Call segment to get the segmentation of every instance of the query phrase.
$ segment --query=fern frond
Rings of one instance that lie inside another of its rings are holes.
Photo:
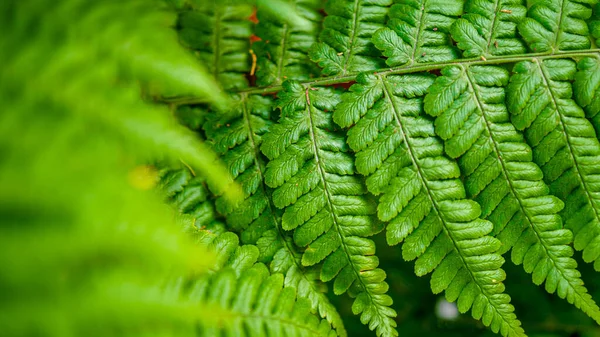
[[[578,71],[575,75],[575,80],[573,86],[575,99],[580,107],[581,107],[585,110],[586,116],[591,122],[595,129],[597,135],[600,134],[600,57],[592,58],[588,57],[583,59],[578,62]]]
[[[352,308],[355,314],[361,314],[361,321],[373,330],[377,328],[377,335],[396,336],[394,317],[397,313],[389,307],[393,300],[386,294],[385,272],[377,268],[378,262],[373,241],[365,238],[381,231],[380,223],[373,217],[376,210],[374,203],[364,195],[366,191],[361,180],[354,176],[354,161],[347,151],[343,133],[337,132],[329,113],[339,101],[338,93],[326,88],[307,88],[295,82],[284,82],[284,91],[280,93],[281,118],[265,137],[261,150],[270,160],[265,175],[266,183],[274,189],[273,198],[276,206],[285,209],[282,218],[282,225],[285,230],[294,230],[294,243],[307,248],[302,257],[302,264],[309,267],[323,261],[320,277],[323,281],[334,280],[334,293],[339,294],[349,291],[352,297],[356,297]]]
[[[585,117],[584,111],[572,100],[572,90],[571,83],[576,71],[575,62],[563,59],[539,61],[535,60],[516,63],[507,91],[507,102],[512,122],[517,129],[524,130],[526,139],[533,150],[533,159],[542,169],[546,183],[550,186],[550,192],[565,202],[565,209],[561,214],[566,227],[572,230],[575,236],[574,245],[577,250],[583,250],[583,257],[586,262],[595,262],[595,268],[600,271],[600,186],[597,182],[600,171],[600,146],[593,127]]]
[[[469,0],[465,5],[465,14],[453,24],[451,30],[452,38],[457,41],[457,45],[463,52],[464,57],[485,57],[501,55],[522,54],[526,52],[525,44],[517,35],[517,24],[525,18],[527,11],[526,7],[522,5],[523,0]]]
[[[384,27],[389,7],[393,0],[331,0],[326,2],[325,8],[327,15],[323,22],[323,30],[320,35],[320,42],[314,45],[310,51],[310,58],[321,66],[325,75],[343,75],[349,72],[365,71],[376,69],[384,64],[378,51],[371,42],[372,35],[380,28]]]
[[[193,6],[182,11],[179,16],[178,27],[180,40],[183,45],[191,49],[219,82],[224,89],[238,89],[247,87],[248,83],[245,75],[250,69],[250,37],[252,33],[252,23],[248,19],[252,13],[252,5],[240,3],[232,3],[218,4],[213,0],[207,1],[195,2]]]
[[[500,245],[499,241],[487,235],[493,227],[490,222],[478,219],[480,208],[475,202],[466,200],[463,186],[459,179],[460,172],[456,163],[444,156],[442,142],[435,136],[433,123],[423,112],[423,97],[433,82],[433,77],[421,75],[391,76],[360,75],[336,111],[334,117],[347,123],[353,118],[341,117],[348,114],[361,117],[348,132],[348,144],[356,153],[356,165],[359,172],[368,176],[367,185],[372,194],[381,194],[378,210],[379,219],[387,222],[387,241],[392,245],[404,241],[403,256],[406,260],[416,259],[415,273],[421,276],[433,271],[430,288],[436,293],[446,290],[446,298],[451,301],[458,301],[459,311],[465,312],[472,308],[473,317],[480,319],[495,332],[501,331],[504,336],[525,336],[507,294],[503,294],[505,273],[500,268],[504,261],[496,252]]]
[[[337,336],[325,320],[320,320],[310,312],[310,305],[306,299],[296,299],[296,289],[289,287],[284,287],[284,277],[280,274],[269,275],[269,271],[265,265],[259,263],[237,275],[233,269],[226,268],[218,272],[209,278],[205,278],[198,281],[192,286],[189,296],[191,300],[209,306],[213,306],[225,310],[221,313],[222,324],[216,326],[206,325],[199,326],[199,333],[203,336],[307,336],[317,336],[330,337]]]
[[[321,5],[321,0],[291,0],[298,14],[307,21],[309,25],[299,26],[294,26],[284,21],[275,14],[261,9],[262,1],[257,8],[257,15],[259,22],[256,28],[256,33],[262,40],[254,43],[252,47],[257,56],[257,85],[262,86],[281,84],[285,79],[302,80],[308,79],[314,74],[318,74],[318,70],[308,57],[308,50],[317,40],[322,16],[319,12]],[[268,2],[263,4],[268,5]]]
[[[463,0],[430,0],[402,1],[396,0],[396,4],[391,7],[387,27],[379,30],[373,35],[373,43],[387,57],[386,64],[390,66],[410,65],[415,63],[438,62],[451,60],[459,57],[459,51],[452,45],[449,34],[451,26],[458,16],[462,15],[463,7]]]
[[[572,232],[563,228],[561,219],[558,214],[565,207],[557,197],[549,195],[549,190],[543,180],[542,170],[533,162],[531,149],[511,123],[508,111],[504,103],[505,95],[504,86],[508,83],[509,73],[502,68],[473,66],[465,69],[458,67],[444,69],[443,74],[426,99],[426,110],[436,117],[436,133],[445,140],[446,151],[450,156],[458,158],[464,177],[468,196],[479,202],[483,210],[483,216],[494,223],[496,236],[503,244],[501,254],[512,248],[512,261],[517,265],[522,264],[526,272],[532,273],[534,283],[540,286],[544,281],[547,292],[557,293],[596,320],[600,320],[600,310],[583,285],[575,260],[571,258],[573,251],[569,245],[572,240]]]
[[[596,3],[596,0],[546,0],[535,2],[528,10],[527,16],[518,26],[519,32],[530,48],[534,52],[586,49],[590,48],[590,43],[588,26],[586,20],[590,18],[592,14],[591,6]]]
[[[204,126],[208,140],[229,169],[236,182],[241,185],[245,199],[239,204],[233,204],[218,195],[216,202],[217,210],[226,217],[227,225],[241,233],[242,242],[255,245],[259,248],[261,262],[269,263],[272,273],[284,273],[286,285],[297,287],[300,296],[308,298],[313,308],[318,309],[320,314],[330,322],[341,337],[346,335],[341,318],[322,290],[321,285],[313,274],[304,270],[299,262],[300,254],[282,231],[281,216],[280,211],[275,207],[273,191],[265,183],[265,171],[266,161],[259,149],[265,136],[273,126],[270,119],[273,102],[268,98],[256,95],[246,95],[242,94],[230,111],[220,114],[211,114]]]

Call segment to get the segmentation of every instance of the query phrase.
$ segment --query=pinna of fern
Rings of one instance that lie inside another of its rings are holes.
[[[312,308],[318,311],[322,317],[329,321],[340,336],[346,335],[340,316],[323,293],[323,288],[314,272],[305,270],[300,262],[300,253],[291,241],[291,237],[283,231],[282,216],[276,206],[274,193],[266,183],[266,159],[260,151],[264,136],[269,132],[272,125],[270,120],[272,101],[268,98],[256,95],[242,95],[238,97],[231,109],[224,113],[209,115],[204,126],[207,139],[229,168],[231,174],[244,191],[244,199],[239,203],[232,203],[221,196],[217,196],[216,208],[225,218],[229,228],[239,232],[244,243],[255,245],[259,248],[261,262],[268,263],[272,273],[282,273],[285,277],[286,286],[293,285],[298,291],[298,296],[309,299]]]
[[[348,293],[355,298],[352,308],[353,313],[361,315],[361,321],[380,335],[390,336],[397,335],[393,318],[397,314],[389,307],[392,303],[391,298],[385,294],[388,287],[384,281],[386,272],[377,268],[378,262],[373,241],[365,238],[381,231],[380,223],[374,218],[375,204],[365,195],[366,190],[361,179],[355,176],[352,157],[348,154],[342,133],[336,132],[330,112],[339,100],[338,94],[327,88],[306,88],[295,82],[284,82],[285,91],[279,93],[280,119],[265,137],[261,150],[270,159],[265,176],[266,184],[274,189],[273,193],[275,206],[283,208],[282,227],[286,230],[294,230],[294,242],[301,247],[306,247],[301,260],[303,265],[310,266],[322,262],[320,277],[323,281],[334,280],[334,294]]]

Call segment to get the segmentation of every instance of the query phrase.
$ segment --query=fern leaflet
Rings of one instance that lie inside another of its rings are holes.
[[[465,14],[453,24],[451,30],[453,39],[457,40],[457,45],[463,52],[464,57],[485,57],[501,55],[520,54],[525,53],[526,47],[522,40],[516,36],[517,24],[525,18],[527,10],[522,4],[522,0],[468,0],[465,6]]]
[[[511,123],[504,101],[505,95],[503,86],[508,83],[508,72],[502,68],[474,66],[465,69],[460,67],[445,68],[426,100],[426,110],[436,117],[436,133],[446,141],[446,152],[453,157],[458,157],[468,194],[482,205],[484,216],[494,223],[497,236],[503,243],[502,253],[512,248],[512,261],[516,264],[522,264],[527,273],[533,273],[533,282],[539,285],[545,281],[546,290],[551,293],[555,292],[595,319],[600,321],[600,310],[587,291],[576,268],[577,264],[571,257],[573,252],[569,245],[572,240],[572,232],[562,228],[562,222],[557,213],[562,210],[563,204],[559,199],[549,194],[548,188],[543,181],[543,172],[532,160],[532,151]]]
[[[388,57],[386,61],[387,65],[392,66],[410,65],[415,63],[438,62],[451,60],[459,57],[458,51],[451,45],[449,35],[450,27],[463,10],[463,2],[459,0],[422,0],[418,1],[399,1],[391,7],[387,27],[379,30],[373,35],[373,42],[377,48],[381,50],[384,56]]]
[[[249,244],[255,244],[260,248],[260,261],[270,264],[271,272],[285,274],[286,285],[297,287],[300,296],[309,298],[312,306],[338,330],[338,334],[342,336],[346,334],[340,316],[322,291],[314,274],[304,271],[299,262],[300,256],[293,245],[282,231],[281,216],[273,204],[271,189],[265,185],[265,159],[259,150],[264,136],[273,124],[269,120],[271,113],[272,103],[270,99],[256,95],[243,95],[236,102],[237,106],[222,114],[211,114],[204,125],[208,140],[230,169],[230,173],[241,186],[244,193],[244,200],[239,204],[232,204],[222,197],[218,197],[216,201],[217,210],[226,217],[227,224],[232,228],[241,232],[242,241]]]
[[[307,79],[314,74],[318,74],[318,70],[310,60],[308,56],[308,50],[317,40],[321,16],[319,12],[321,0],[293,0],[297,12],[310,23],[307,27],[297,27],[285,22],[270,12],[261,10],[260,2],[257,11],[257,15],[259,22],[256,28],[256,33],[262,40],[253,44],[253,49],[256,53],[258,61],[256,74],[257,78],[257,85],[262,86],[281,84],[285,79],[302,80]]]
[[[393,245],[404,240],[403,255],[406,260],[418,258],[415,265],[415,273],[420,276],[433,271],[431,286],[434,293],[446,290],[446,298],[451,301],[458,301],[459,311],[465,312],[472,308],[472,317],[479,318],[495,332],[501,331],[504,336],[525,336],[507,294],[503,294],[505,273],[500,268],[505,260],[496,253],[500,245],[499,241],[487,235],[493,227],[490,222],[478,219],[480,209],[477,203],[465,199],[465,191],[459,179],[460,173],[457,164],[444,156],[442,143],[435,135],[432,121],[423,114],[423,96],[433,81],[433,77],[420,75],[386,76],[363,75],[358,77],[358,84],[353,85],[334,115],[336,122],[348,127],[358,120],[348,133],[348,143],[356,153],[356,166],[360,173],[368,175],[367,186],[372,193],[381,194],[378,210],[379,219],[390,222],[387,227],[387,241]]]
[[[393,0],[331,0],[326,2],[325,9],[327,13],[323,23],[324,28],[320,35],[320,42],[311,47],[310,58],[321,66],[325,75],[343,75],[350,72],[365,71],[380,68],[383,64],[378,51],[373,45],[370,39],[376,30],[384,26],[388,10]]]
[[[196,4],[190,9],[183,10],[180,14],[178,23],[180,39],[183,45],[194,51],[202,63],[206,65],[213,75],[225,89],[237,89],[247,87],[248,83],[244,75],[250,70],[249,39],[252,33],[252,24],[247,18],[252,14],[252,7],[246,4],[221,4],[217,5],[215,1],[207,1]]]
[[[546,183],[550,186],[550,191],[566,203],[562,216],[566,227],[572,230],[575,236],[574,245],[577,250],[583,250],[584,262],[595,262],[595,268],[600,271],[600,187],[597,183],[600,172],[600,146],[593,127],[585,117],[583,110],[571,99],[572,93],[571,81],[576,71],[574,62],[567,60],[551,60],[539,61],[521,62],[515,65],[508,89],[507,101],[512,121],[517,129],[525,130],[525,136],[534,152],[534,160],[542,169]]]
[[[308,299],[296,299],[296,288],[285,286],[283,274],[271,274],[263,263],[256,263],[259,253],[257,248],[252,245],[239,246],[239,239],[235,234],[228,232],[218,235],[204,234],[206,238],[203,242],[210,242],[210,247],[216,252],[219,259],[210,276],[197,278],[184,294],[190,301],[221,310],[216,315],[222,320],[221,324],[203,324],[199,326],[199,334],[209,336],[277,336],[288,334],[295,336],[317,336],[332,337],[337,335],[326,320],[319,320],[312,312]]]
[[[587,57],[578,62],[578,71],[575,75],[575,80],[573,86],[575,99],[579,105],[585,110],[586,116],[591,122],[596,130],[596,134],[600,134],[600,58],[596,57],[596,58]]]
[[[527,43],[532,51],[537,52],[568,50],[586,49],[590,48],[589,30],[585,20],[589,19],[592,14],[592,10],[590,6],[596,3],[596,0],[546,0],[544,1],[537,1],[528,9],[528,17],[523,20],[518,26],[519,32]]]
[[[330,114],[326,112],[332,110],[339,100],[338,95],[328,88],[306,88],[294,82],[284,82],[285,91],[279,93],[282,118],[265,137],[261,150],[270,159],[265,176],[267,184],[275,189],[273,199],[277,207],[285,208],[281,224],[285,230],[294,230],[294,242],[300,246],[308,246],[302,257],[302,262],[306,267],[324,261],[320,276],[323,281],[334,280],[334,293],[339,294],[349,291],[352,297],[356,297],[352,309],[355,314],[361,314],[361,321],[377,331],[377,335],[396,336],[394,317],[397,313],[389,307],[392,303],[391,298],[385,294],[388,287],[384,281],[386,272],[377,268],[378,262],[373,241],[364,238],[380,231],[381,227],[373,216],[375,209],[374,203],[364,195],[366,191],[361,180],[354,176],[353,158],[347,153],[343,133],[336,132]]]

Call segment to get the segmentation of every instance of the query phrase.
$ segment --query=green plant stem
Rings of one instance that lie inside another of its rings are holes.
[[[380,70],[376,70],[372,73],[383,75],[403,74],[435,70],[452,65],[491,65],[511,63],[528,60],[535,58],[539,60],[561,58],[578,58],[594,56],[600,56],[600,48],[594,49],[571,51],[561,51],[553,53],[533,53],[520,55],[498,56],[490,57],[486,59],[482,58],[475,58],[461,59],[435,63],[425,64],[414,64],[407,66],[394,67]],[[355,81],[356,77],[359,73],[353,73],[348,75],[324,77],[301,82],[301,84],[312,87],[317,86],[323,86],[347,83]],[[198,104],[207,103],[206,98],[202,99],[193,97],[164,97],[155,99],[159,102],[163,102],[177,105]],[[242,94],[266,94],[275,93],[283,89],[281,85],[275,85],[273,86],[248,88],[236,91],[235,92]]]

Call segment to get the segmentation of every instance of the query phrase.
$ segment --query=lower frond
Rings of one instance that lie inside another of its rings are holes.
[[[496,236],[503,244],[501,252],[505,252],[512,248],[512,261],[517,265],[522,264],[527,273],[533,273],[533,282],[539,285],[545,281],[546,290],[551,293],[558,291],[559,296],[566,299],[596,320],[600,320],[600,310],[583,285],[571,248],[572,232],[563,228],[561,219],[558,214],[565,205],[557,198],[549,194],[549,190],[543,180],[542,170],[533,162],[532,150],[510,122],[509,114],[504,103],[505,96],[503,87],[508,81],[508,72],[502,68],[490,67],[471,67],[467,69],[454,68],[444,69],[443,74],[446,78],[439,79],[432,91],[431,101],[440,102],[445,94],[451,92],[455,94],[454,98],[441,103],[447,107],[441,111],[431,107],[431,112],[437,115],[436,130],[445,139],[447,153],[464,153],[459,160],[468,196],[479,202],[483,209],[483,216],[494,223]]]
[[[296,299],[296,289],[292,287],[284,287],[284,277],[280,274],[269,275],[269,271],[264,265],[259,263],[240,273],[228,268],[222,270],[208,277],[203,278],[195,282],[191,287],[189,295],[190,299],[209,307],[214,307],[223,310],[212,313],[219,318],[219,325],[199,325],[199,334],[205,336],[303,336],[310,337],[315,336],[332,337],[338,335],[331,328],[326,320],[321,320],[310,311],[311,307],[307,299]]]
[[[472,316],[481,320],[495,332],[501,332],[503,336],[525,336],[520,322],[516,317],[508,295],[503,294],[505,274],[501,267],[505,260],[497,253],[501,242],[487,235],[494,229],[490,222],[478,218],[481,212],[479,204],[466,199],[464,187],[458,178],[460,174],[457,164],[445,156],[442,142],[435,135],[433,121],[423,113],[423,97],[433,82],[433,77],[420,75],[390,76],[360,75],[335,112],[336,121],[354,119],[343,115],[348,114],[361,117],[348,132],[348,143],[356,153],[356,166],[360,173],[367,175],[367,186],[372,193],[381,194],[378,210],[379,219],[387,222],[387,239],[389,244],[396,244],[403,241],[403,257],[407,260],[417,259],[414,272],[420,276],[432,272],[431,287],[435,294],[445,290],[448,301],[458,301],[458,308],[462,313],[472,309]]]
[[[389,307],[393,300],[386,294],[385,272],[377,268],[378,259],[375,255],[375,243],[365,238],[381,231],[381,224],[374,218],[375,204],[368,198],[362,181],[354,175],[353,158],[348,154],[342,133],[336,131],[330,114],[339,99],[336,93],[326,88],[306,88],[294,82],[284,82],[285,91],[279,93],[282,118],[265,136],[262,151],[271,160],[267,166],[266,181],[269,186],[275,189],[273,194],[276,206],[284,209],[282,224],[285,230],[294,230],[294,240],[297,245],[307,247],[302,257],[302,265],[311,266],[323,261],[320,277],[323,281],[334,280],[334,292],[339,295],[349,290],[356,298],[353,305],[353,313],[361,314],[361,321],[377,331],[378,336],[396,336],[395,311]]]

